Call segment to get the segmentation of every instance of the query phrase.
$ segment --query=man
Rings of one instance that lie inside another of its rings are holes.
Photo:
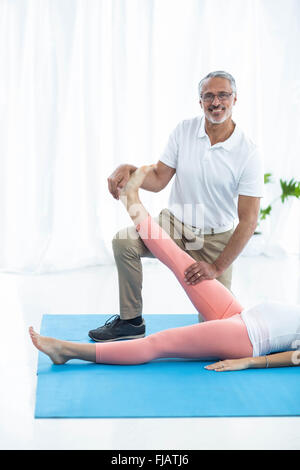
[[[180,247],[188,252],[196,261],[185,272],[185,282],[194,284],[209,279],[217,279],[230,289],[232,274],[232,263],[242,251],[256,228],[263,188],[263,171],[261,159],[257,147],[245,136],[232,119],[232,112],[237,99],[235,79],[229,74],[220,70],[209,74],[199,82],[199,102],[205,116],[180,122],[170,136],[167,146],[155,169],[146,176],[142,188],[156,193],[164,188],[176,173],[170,196],[168,209],[163,209],[159,215],[158,222],[164,229],[167,225],[169,234]],[[113,239],[113,249],[119,277],[120,314],[109,320],[102,326],[89,332],[89,336],[95,341],[107,341],[138,338],[145,336],[145,323],[142,317],[142,268],[141,257],[153,257],[133,227],[120,230]],[[125,186],[131,173],[137,170],[135,166],[127,164],[118,167],[108,179],[109,190],[115,199],[119,199],[119,189]],[[234,223],[237,216],[239,222],[234,229]]]

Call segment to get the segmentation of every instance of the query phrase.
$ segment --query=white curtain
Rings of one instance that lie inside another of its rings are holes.
[[[300,40],[300,1],[294,0],[0,0],[0,271],[37,273],[50,272],[112,262],[111,238],[118,229],[132,223],[119,202],[114,200],[107,190],[107,178],[120,163],[144,164],[157,161],[172,130],[179,121],[200,114],[196,85],[202,77],[212,70],[227,70],[237,79],[238,99],[233,118],[262,149],[265,160],[265,170],[272,173],[275,179],[300,179],[299,145],[300,141],[300,65],[298,47]],[[270,244],[274,243],[291,252],[300,252],[300,201],[294,200],[287,206],[278,203],[266,229]],[[142,198],[151,213],[156,214],[167,204],[170,185],[164,191],[155,194],[143,191]]]

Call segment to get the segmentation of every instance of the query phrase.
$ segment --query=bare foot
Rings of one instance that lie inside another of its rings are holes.
[[[157,167],[156,163],[151,165],[145,165],[140,167],[134,172],[133,172],[124,188],[122,188],[120,192],[120,196],[126,196],[132,193],[136,193],[143,182],[147,174],[151,171]]]
[[[48,355],[54,364],[63,364],[69,359],[63,354],[63,350],[62,341],[53,338],[40,336],[39,334],[34,331],[33,327],[29,327],[29,333],[31,337],[33,343],[36,348],[40,351]]]

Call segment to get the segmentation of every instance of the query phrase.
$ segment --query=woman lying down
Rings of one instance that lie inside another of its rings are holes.
[[[126,185],[121,191],[120,198],[130,215],[136,227],[137,232],[153,255],[171,269],[186,292],[197,311],[201,313],[205,321],[194,325],[164,330],[141,339],[113,342],[80,344],[39,335],[31,326],[29,332],[33,343],[36,348],[49,356],[54,364],[63,364],[72,359],[76,359],[105,364],[141,364],[160,358],[189,358],[196,359],[215,358],[216,362],[205,367],[209,370],[228,371],[255,368],[297,366],[300,362],[300,353],[297,349],[300,344],[300,306],[267,302],[245,310],[226,287],[216,280],[205,280],[195,285],[184,282],[186,269],[194,262],[193,258],[180,248],[151,217],[140,201],[138,191],[147,173],[152,170],[153,165],[141,167],[134,172]]]

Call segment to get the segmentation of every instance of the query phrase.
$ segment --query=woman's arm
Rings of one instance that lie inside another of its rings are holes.
[[[264,368],[281,367],[296,366],[300,364],[300,349],[295,351],[287,351],[269,355],[265,356],[251,357],[239,359],[232,359],[220,361],[209,365],[204,367],[209,370],[222,371],[228,371],[241,370],[251,368]]]

